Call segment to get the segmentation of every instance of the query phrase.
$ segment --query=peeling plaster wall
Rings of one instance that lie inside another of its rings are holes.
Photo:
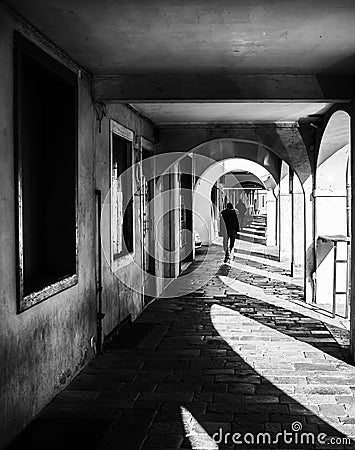
[[[19,314],[16,311],[16,275],[15,198],[13,120],[13,35],[15,28],[50,54],[53,54],[26,29],[0,8],[0,165],[1,192],[0,199],[0,249],[0,362],[0,449],[4,446],[20,432],[24,427],[54,396],[60,392],[93,355],[90,345],[90,338],[96,335],[95,251],[95,227],[93,126],[94,120],[88,81],[83,77],[79,82],[78,211],[79,256],[78,284]],[[60,132],[60,124],[53,124],[55,130]]]
[[[0,449],[16,436],[54,396],[60,392],[93,356],[89,340],[97,334],[96,309],[96,219],[95,188],[100,188],[104,199],[109,189],[110,178],[109,167],[110,147],[109,118],[134,131],[136,136],[142,136],[154,143],[153,129],[149,122],[124,105],[109,105],[99,133],[91,98],[90,80],[84,76],[79,80],[78,147],[78,192],[79,280],[77,285],[50,298],[20,314],[16,314],[16,253],[13,115],[13,35],[15,28],[41,48],[61,62],[61,57],[23,25],[19,24],[7,13],[0,10],[0,64],[2,71],[0,80],[0,175],[2,182],[0,201],[1,211],[0,227],[1,235],[0,270],[1,295],[0,312],[0,405]],[[103,311],[105,315],[103,323],[104,337],[108,334],[128,315],[135,319],[142,309],[141,278],[129,265],[119,271],[120,282],[112,272],[103,256]],[[140,234],[140,204],[138,196],[135,200],[135,259],[141,261]],[[157,272],[161,274],[162,268],[157,266]],[[108,233],[109,229],[103,229],[102,233]]]
[[[142,277],[133,262],[118,270],[115,276],[110,267],[109,250],[105,249],[102,258],[103,268],[102,272],[103,278],[103,312],[105,316],[103,320],[103,331],[105,337],[123,320],[130,314],[133,321],[143,309],[143,301],[141,292],[142,284]],[[125,105],[117,104],[107,106],[107,115],[102,122],[101,134],[96,123],[96,187],[102,191],[103,202],[109,193],[110,185],[110,119],[133,131],[135,136],[141,136],[154,143],[153,129],[149,122],[139,116]],[[135,232],[135,246],[134,259],[140,265],[142,256],[140,234],[141,234],[140,201],[138,196],[134,196]],[[109,223],[103,223],[102,234],[109,233]],[[139,154],[135,150],[135,159],[139,158]]]

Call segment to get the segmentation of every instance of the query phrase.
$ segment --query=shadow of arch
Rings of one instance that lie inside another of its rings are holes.
[[[336,341],[332,339],[332,343],[328,343],[326,336],[331,337],[329,331],[325,328],[326,320],[325,316],[322,323],[319,319],[313,319],[306,316],[300,312],[292,311],[292,318],[288,322],[281,320],[274,320],[273,317],[282,317],[286,318],[291,315],[286,311],[291,311],[281,304],[273,304],[244,292],[243,295],[237,295],[247,307],[243,308],[240,301],[235,301],[235,309],[240,312],[244,316],[255,320],[262,324],[274,329],[301,342],[306,342],[310,345],[335,358],[348,364],[352,364],[349,351],[349,345],[342,346]],[[268,280],[268,275],[258,276],[258,279],[251,282],[253,274],[248,272],[246,265],[243,270],[228,266],[222,265],[219,269],[216,275],[220,277],[221,281],[232,289],[236,289],[231,281],[236,280],[240,283],[259,289],[263,289]],[[315,329],[323,330],[324,337],[320,338],[303,327],[302,322],[307,321],[316,323],[319,322],[319,325],[315,325]],[[282,298],[281,292],[287,289],[284,282],[273,279],[274,294],[270,297]],[[297,286],[289,284],[290,291],[288,295],[288,301],[297,303]],[[349,338],[349,331],[339,328],[337,331],[345,337]]]
[[[206,446],[201,448],[215,448],[212,436],[220,430],[223,435],[230,433],[252,434],[263,433],[268,429],[275,438],[277,431],[285,429],[290,433],[293,422],[300,422],[302,431],[312,433],[324,433],[328,436],[346,437],[343,433],[314,413],[313,409],[297,401],[297,396],[302,389],[310,395],[325,395],[326,387],[321,387],[317,384],[303,384],[299,371],[293,381],[282,372],[288,370],[288,361],[278,357],[278,366],[275,361],[264,367],[266,377],[256,370],[252,362],[259,354],[251,349],[256,341],[268,341],[269,351],[275,353],[280,352],[274,344],[278,339],[272,340],[274,333],[279,334],[281,342],[286,326],[269,328],[268,321],[272,321],[275,316],[265,314],[258,328],[258,318],[254,323],[253,310],[257,303],[264,310],[270,307],[255,299],[247,299],[236,293],[236,298],[229,301],[228,305],[223,305],[223,299],[211,301],[202,297],[187,297],[179,299],[176,306],[183,308],[185,316],[190,318],[190,325],[186,325],[186,332],[192,325],[198,334],[194,340],[192,330],[188,332],[193,349],[201,349],[200,357],[186,370],[182,370],[187,383],[189,369],[195,374],[203,372],[202,378],[198,378],[202,383],[202,393],[196,396],[196,400],[212,394],[212,401],[207,403],[207,410],[201,410],[201,405],[197,402],[179,402],[184,419],[180,418],[184,426],[185,435],[190,433],[190,446],[196,450],[203,442]],[[171,338],[169,345],[174,345],[182,350],[191,348],[181,332],[181,337]],[[268,380],[268,369],[280,372],[279,387]],[[255,333],[243,334],[239,326],[250,318],[251,327],[255,327]],[[229,439],[227,444],[220,443],[218,448],[250,448],[250,444],[234,446]],[[197,331],[203,320],[204,330],[208,331],[208,338],[202,341],[197,338],[202,333]],[[255,445],[251,448],[286,448],[285,443],[278,442],[273,446]],[[244,342],[250,360],[235,347],[238,342]],[[303,368],[311,376],[318,376],[311,367],[312,361]],[[291,448],[314,448],[314,446],[298,443]],[[296,396],[288,389],[294,386],[300,389]],[[329,386],[329,392],[338,388],[342,390],[345,386]],[[177,389],[185,392],[184,387],[180,385]],[[295,314],[295,321],[301,316]],[[214,382],[207,382],[213,376]],[[201,380],[207,376],[205,383]],[[205,315],[209,313],[209,321]],[[195,321],[198,314],[199,320]]]
[[[244,433],[264,432],[267,428],[272,434],[283,428],[288,430],[295,421],[300,422],[304,431],[344,437],[340,432],[294,398],[290,388],[302,386],[302,383],[285,383],[281,389],[255,370],[252,359],[248,360],[233,348],[233,340],[223,338],[223,323],[235,334],[230,337],[238,338],[236,330],[240,315],[234,316],[234,311],[223,311],[214,326],[211,315],[211,303],[221,308],[224,301],[205,297],[189,296],[167,300],[159,298],[149,305],[138,319],[131,324],[131,336],[141,335],[133,348],[132,343],[124,333],[115,337],[115,345],[107,352],[94,360],[77,376],[68,389],[59,394],[36,419],[35,433],[31,434],[31,425],[14,444],[13,449],[36,448],[55,449],[72,448],[78,439],[89,441],[88,448],[93,448],[97,442],[93,442],[95,432],[100,441],[105,440],[99,448],[189,448],[181,418],[181,406],[185,407],[211,437],[221,426],[225,431]],[[228,306],[240,311],[247,306],[243,296],[239,296]],[[317,384],[311,384],[309,395],[323,395]],[[343,395],[349,387],[337,384],[338,395]],[[76,420],[81,422],[81,428],[86,436],[81,436],[75,428]],[[280,371],[288,362],[280,357],[279,367],[272,366]],[[207,277],[215,275],[215,266],[211,266]],[[142,327],[151,330],[142,337]],[[105,419],[105,430],[100,424],[100,419]],[[283,445],[278,448],[297,448],[293,446]],[[269,340],[270,352],[273,344],[278,342]],[[264,448],[248,445],[243,448]],[[335,389],[331,384],[322,388]],[[305,327],[311,329],[311,324],[304,323]],[[324,448],[342,448],[328,445]],[[254,358],[250,348],[249,357]],[[282,343],[282,331],[279,336]],[[77,448],[83,448],[79,442]]]

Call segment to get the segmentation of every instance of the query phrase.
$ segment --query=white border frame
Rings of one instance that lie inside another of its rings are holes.
[[[114,272],[126,266],[134,261],[135,251],[135,212],[134,189],[134,177],[132,172],[131,184],[132,190],[132,198],[133,232],[133,251],[114,260],[112,241],[112,206],[113,202],[112,195],[112,178],[113,156],[113,142],[112,135],[115,134],[120,137],[125,139],[131,143],[131,155],[132,167],[135,163],[134,156],[134,132],[120,124],[112,119],[110,119],[110,155],[109,174],[110,182],[109,180],[110,198],[110,244],[110,250],[111,270]]]

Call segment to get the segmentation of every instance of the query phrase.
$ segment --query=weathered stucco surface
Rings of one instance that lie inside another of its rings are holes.
[[[307,299],[312,299],[312,275],[314,268],[314,243],[312,191],[316,157],[322,132],[317,123],[314,132],[306,121],[304,128],[281,126],[260,126],[228,128],[221,126],[191,127],[179,126],[160,129],[160,138],[151,123],[123,104],[109,104],[100,131],[93,107],[91,77],[83,73],[79,80],[78,149],[78,284],[19,314],[16,308],[16,254],[13,95],[13,34],[16,29],[59,61],[67,64],[66,58],[44,39],[0,7],[0,301],[0,447],[5,446],[55,395],[61,391],[94,355],[91,343],[97,332],[97,242],[95,189],[100,189],[104,200],[110,189],[110,118],[131,130],[136,138],[143,137],[157,145],[157,153],[190,151],[204,143],[223,139],[242,140],[262,144],[275,153],[270,155],[272,168],[277,172],[279,158],[289,164],[298,176],[304,190],[305,240],[305,286]],[[105,17],[110,23],[101,36],[109,36],[108,48],[95,47],[87,37],[92,33],[66,5],[67,0],[58,8],[42,0],[35,6],[29,2],[10,0],[10,4],[21,6],[21,11],[61,47],[97,74],[118,76],[115,83],[111,78],[97,79],[97,94],[108,93],[102,98],[121,99],[131,93],[143,100],[153,95],[166,99],[171,92],[181,100],[201,94],[212,92],[227,99],[232,87],[234,97],[248,99],[251,91],[259,98],[283,98],[292,83],[291,98],[324,99],[330,87],[321,86],[319,75],[306,75],[313,66],[316,74],[321,70],[345,73],[352,73],[351,59],[333,60],[342,44],[329,33],[334,49],[329,60],[316,63],[313,50],[303,68],[305,75],[295,84],[294,68],[299,68],[299,60],[286,52],[283,70],[279,69],[280,53],[275,53],[274,66],[268,59],[255,66],[253,43],[236,43],[229,47],[222,45],[221,50],[229,52],[230,67],[235,67],[235,45],[250,54],[240,68],[241,79],[230,78],[224,66],[219,68],[218,83],[211,83],[216,74],[208,74],[208,66],[217,67],[204,51],[196,66],[194,50],[188,58],[176,45],[176,35],[171,36],[169,29],[170,62],[174,62],[176,73],[164,74],[169,65],[159,46],[154,47],[156,61],[149,55],[150,69],[145,75],[139,71],[148,64],[146,46],[153,42],[138,30],[135,15],[129,26],[137,32],[142,46],[134,45],[134,53],[130,47],[134,40],[127,40],[127,29],[112,21],[113,14]],[[118,279],[112,272],[107,260],[102,254],[103,308],[103,333],[105,337],[127,317],[136,318],[144,307],[141,292],[142,279],[131,263],[120,269]],[[160,242],[171,248],[178,245],[179,220],[178,213],[168,227],[162,218],[166,206],[173,206],[178,203],[176,198],[165,203],[160,199],[156,206],[156,257],[163,258],[166,254]],[[135,223],[135,262],[141,263],[141,243],[140,200],[138,196],[134,198]],[[353,97],[353,88],[339,82],[332,82],[330,99],[347,100]],[[177,260],[157,263],[158,290],[163,288],[163,275],[177,274]],[[97,28],[98,2],[90,1],[90,8],[95,12],[89,22]],[[225,27],[229,19],[222,18],[216,34],[228,37]],[[206,72],[203,84],[200,77],[189,73],[192,66]],[[264,164],[267,154],[257,149],[253,158]],[[249,80],[250,69],[264,80],[255,90],[255,77]],[[352,342],[355,338],[355,308],[351,308]],[[177,184],[175,174],[166,186],[157,184],[156,191],[164,191],[171,182]],[[215,18],[206,13],[201,17],[205,23],[214,23]],[[353,26],[349,21],[344,37],[353,35]],[[111,2],[121,21],[126,20],[116,4]],[[53,123],[53,134],[60,133],[60,124]],[[126,7],[137,12],[137,1]],[[108,223],[104,223],[102,234],[109,234]],[[355,281],[355,272],[353,264],[351,270],[352,286]],[[355,126],[352,120],[352,145],[355,139]],[[159,2],[159,11],[165,11],[165,2]],[[126,61],[115,58],[121,50]],[[299,40],[295,34],[295,48],[299,51]],[[352,182],[352,198],[355,199],[355,184]],[[158,17],[160,22],[167,22],[164,14]],[[191,36],[183,33],[184,40],[191,41]],[[260,16],[262,25],[265,12],[262,8]],[[269,76],[262,75],[262,67],[266,68]],[[327,7],[334,8],[333,2],[327,0]],[[247,144],[243,147],[246,153],[252,149]],[[338,16],[341,24],[346,10]],[[304,39],[304,44],[308,49],[310,39]],[[123,33],[123,39],[117,39],[116,33]],[[351,241],[353,255],[355,250],[355,240]],[[352,230],[355,225],[355,215],[352,215]],[[76,31],[82,39],[73,39]],[[329,117],[323,117],[323,129]],[[228,157],[241,155],[232,151]],[[126,48],[122,50],[122,41],[126,41]],[[246,24],[251,23],[248,11]],[[210,156],[224,159],[217,153]],[[354,108],[352,104],[350,113],[353,118]],[[221,79],[230,81],[225,86]],[[276,15],[275,26],[280,25]],[[355,163],[352,151],[352,168]],[[239,94],[234,86],[240,86]],[[277,1],[278,9],[283,2]],[[191,18],[188,8],[186,17]],[[175,82],[178,74],[180,83]],[[303,23],[302,17],[296,20]]]
[[[130,314],[133,321],[142,310],[143,305],[141,291],[142,279],[141,275],[134,268],[134,264],[129,264],[119,270],[118,277],[111,271],[110,263],[104,255],[109,256],[109,250],[105,249],[102,260],[103,264],[103,311],[105,315],[103,322],[103,330],[105,336],[109,333],[124,319]],[[109,105],[107,109],[107,115],[102,123],[101,134],[97,127],[96,136],[96,185],[98,189],[101,189],[103,202],[109,193],[110,185],[110,119],[113,120],[134,132],[134,136],[141,136],[154,143],[153,129],[149,123],[124,105]],[[140,199],[136,194],[133,199],[134,203],[135,224],[135,249],[134,258],[139,265],[141,261],[140,216]],[[109,234],[109,223],[103,223],[102,234]],[[135,151],[135,157],[137,158],[137,151]]]
[[[78,284],[19,314],[16,311],[16,273],[14,171],[13,112],[13,32],[15,28],[27,34],[18,24],[14,24],[11,18],[1,11],[0,18],[0,63],[2,70],[0,81],[0,122],[1,126],[0,141],[1,214],[0,223],[1,246],[0,259],[0,280],[1,284],[0,319],[1,361],[0,384],[1,405],[0,414],[0,447],[7,442],[57,393],[62,389],[92,356],[90,338],[96,334],[96,312],[94,240],[94,206],[92,194],[94,188],[93,167],[93,116],[88,86],[85,78],[80,81],[79,97],[78,194],[78,223],[79,249]],[[53,124],[53,133],[60,132],[60,124]]]
[[[59,58],[30,32],[4,11],[0,9],[0,64],[1,68],[0,85],[0,175],[1,182],[0,201],[1,216],[0,221],[0,282],[1,286],[0,295],[0,449],[4,446],[53,398],[94,355],[90,342],[92,337],[96,338],[96,232],[95,177],[97,177],[97,186],[107,191],[109,178],[108,167],[109,147],[108,118],[104,121],[102,133],[95,139],[97,125],[92,103],[89,79],[84,74],[79,81],[78,145],[78,232],[79,241],[78,252],[78,284],[19,314],[16,311],[16,251],[13,116],[13,31],[18,30],[54,57]],[[118,282],[110,273],[108,267],[104,265],[104,330],[106,334],[130,313],[134,319],[142,308],[141,298]],[[108,116],[149,139],[153,139],[150,125],[125,106],[115,106],[108,109]],[[53,123],[53,134],[60,132],[60,124]],[[129,266],[123,275],[129,277]],[[134,283],[141,283],[137,278]],[[52,161],[55,165],[55,154]]]

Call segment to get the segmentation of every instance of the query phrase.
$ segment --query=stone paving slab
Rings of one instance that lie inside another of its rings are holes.
[[[118,345],[92,361],[60,395],[44,409],[39,418],[50,420],[52,425],[59,424],[61,419],[80,420],[104,421],[92,441],[85,439],[85,449],[117,449],[252,448],[355,448],[353,444],[347,446],[340,443],[290,445],[283,443],[262,445],[234,444],[229,440],[216,444],[219,436],[228,433],[253,434],[269,432],[274,439],[278,432],[296,433],[292,427],[299,426],[299,432],[321,433],[341,439],[355,434],[355,369],[349,364],[346,335],[334,325],[332,330],[322,321],[302,314],[279,304],[272,304],[230,289],[221,281],[220,274],[224,269],[220,247],[210,248],[209,263],[201,265],[202,252],[196,263],[197,270],[203,268],[205,284],[195,295],[188,293],[181,297],[156,299],[137,320],[137,323],[152,323],[153,327],[131,350]],[[17,448],[53,448],[44,444],[54,440],[42,429],[37,427],[29,442],[19,441]],[[61,431],[66,440],[61,448],[82,448],[71,445],[78,440],[69,434],[74,430],[64,427]],[[187,269],[193,274],[194,263]]]

